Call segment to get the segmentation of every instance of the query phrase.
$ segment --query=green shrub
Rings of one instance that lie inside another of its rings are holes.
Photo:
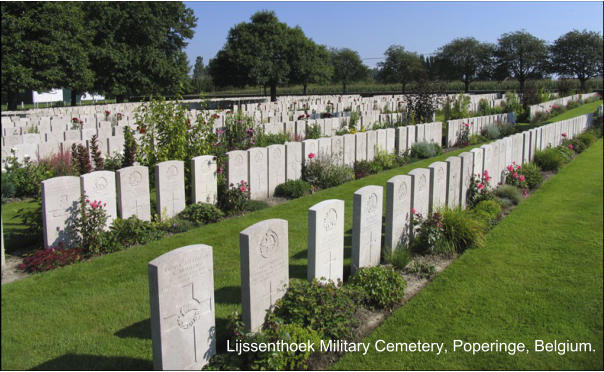
[[[590,146],[597,141],[597,137],[592,132],[588,131],[589,132],[582,133],[576,136],[575,139],[581,142],[585,147],[586,148]]]
[[[187,231],[194,227],[194,224],[190,221],[175,217],[176,218],[167,219],[163,221],[158,223],[157,226],[160,230],[165,231],[171,233],[179,233]]]
[[[409,263],[411,259],[410,251],[405,247],[401,244],[400,244],[392,251],[388,249],[384,251],[384,262],[392,264],[396,268],[400,270],[404,269]]]
[[[44,163],[40,163],[33,161],[29,161],[19,162],[17,158],[11,155],[6,161],[5,166],[5,177],[2,178],[2,184],[6,179],[14,188],[14,197],[39,197],[41,194],[41,182],[54,176],[53,172]]]
[[[394,168],[397,164],[396,159],[396,154],[389,154],[387,151],[379,149],[375,155],[374,162],[379,164],[382,169],[390,169]]]
[[[501,185],[495,190],[497,197],[502,199],[506,199],[510,200],[513,204],[517,205],[521,202],[523,198],[522,193],[517,187],[510,185]]]
[[[321,128],[319,124],[312,124],[314,125],[310,126],[309,127],[307,123],[306,132],[306,139],[317,139],[321,137]]]
[[[565,146],[559,146],[554,149],[561,155],[561,157],[564,165],[565,164],[569,162],[570,162],[575,154],[575,151],[567,145]]]
[[[354,303],[348,291],[343,288],[338,288],[332,281],[322,284],[315,279],[311,282],[304,280],[292,280],[286,293],[281,299],[277,300],[273,314],[275,319],[284,323],[295,324],[302,327],[309,327],[318,332],[322,338],[339,339],[351,339],[353,335],[353,328],[356,324],[353,316],[355,311]]]
[[[376,171],[379,166],[379,164],[375,164],[375,165],[371,162],[364,160],[360,161],[356,161],[354,164],[354,168],[355,178],[358,179],[363,178],[371,174],[377,173]]]
[[[539,166],[543,171],[556,171],[564,164],[565,160],[562,155],[559,151],[553,148],[548,148],[544,150],[539,150],[535,152],[534,160],[535,164]]]
[[[276,187],[274,192],[275,196],[282,197],[289,199],[293,199],[301,197],[305,195],[310,192],[310,185],[307,181],[301,180],[288,180],[281,184]]]
[[[220,209],[215,206],[211,204],[205,203],[199,203],[195,204],[187,205],[183,211],[179,213],[179,217],[185,220],[187,220],[197,225],[200,225],[218,222],[224,217],[224,213]]]
[[[275,144],[284,144],[285,142],[290,141],[290,136],[286,133],[276,133],[268,134],[263,131],[257,131],[255,138],[255,146],[260,147],[264,147]]]
[[[541,170],[537,164],[533,163],[524,163],[519,173],[524,175],[526,183],[530,189],[534,189],[538,187],[543,181],[543,176]]]
[[[126,247],[138,244],[144,244],[151,241],[160,239],[164,234],[164,232],[160,230],[151,222],[140,220],[136,216],[132,216],[126,219],[116,218],[113,222],[110,230],[112,237],[119,246]]]
[[[362,294],[362,303],[369,308],[376,309],[387,309],[391,308],[402,300],[406,283],[403,277],[391,268],[387,268],[382,266],[368,267],[358,269],[356,273],[351,278],[350,284],[360,290]]]
[[[246,203],[245,207],[245,211],[251,212],[261,210],[269,207],[268,203],[266,201],[258,200],[247,200]]]
[[[513,134],[516,133],[516,126],[512,124],[509,124],[497,123],[497,129],[498,127],[500,133],[500,137],[505,137]]]
[[[488,138],[489,139],[496,139],[500,137],[501,133],[499,127],[495,124],[491,124],[482,128],[481,133],[481,135]]]
[[[1,175],[1,189],[2,203],[4,203],[6,198],[13,198],[15,195],[15,185],[13,181],[8,177],[7,173],[3,171]]]
[[[242,179],[241,182],[236,185],[231,184],[227,186],[226,182],[220,182],[218,186],[218,201],[217,205],[226,215],[235,215],[243,212],[246,210],[247,202],[249,199],[249,185]]]
[[[426,262],[422,261],[414,261],[406,268],[405,272],[409,274],[414,274],[424,279],[429,279],[436,274],[436,270],[434,266]]]
[[[302,177],[305,181],[309,183],[314,190],[324,189],[337,186],[354,179],[354,173],[351,167],[331,163],[330,159],[314,159],[303,166]]]
[[[484,242],[484,232],[486,229],[486,225],[483,221],[473,218],[471,214],[459,209],[444,209],[442,216],[442,222],[444,226],[444,231],[443,238],[450,244],[452,244],[456,252],[460,253],[473,246],[478,248],[483,246]]]
[[[468,141],[469,145],[474,145],[485,142],[489,139],[488,138],[482,135],[474,134],[472,135],[470,135]]]
[[[411,157],[422,159],[426,158],[430,158],[442,154],[442,149],[439,145],[435,143],[423,142],[417,142],[412,145],[411,153]]]
[[[278,353],[273,357],[276,358],[265,366],[260,370],[273,369],[273,367],[277,365],[281,368],[274,368],[277,370],[304,370],[308,369],[308,363],[313,351],[307,350],[303,352],[299,350],[294,352],[290,350]],[[308,342],[319,346],[321,341],[319,334],[314,330],[310,328],[301,326],[294,324],[285,324],[277,328],[276,340],[283,340],[288,343],[304,344]]]
[[[492,199],[490,200],[484,200],[480,202],[473,208],[468,210],[471,215],[476,219],[481,220],[486,224],[491,226],[495,224],[498,220],[501,213],[501,206],[497,200]]]

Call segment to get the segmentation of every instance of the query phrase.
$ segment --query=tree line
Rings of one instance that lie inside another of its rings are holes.
[[[77,93],[92,92],[104,94],[122,102],[128,97],[155,94],[177,94],[189,81],[188,75],[189,68],[184,48],[193,35],[197,20],[192,11],[181,2],[1,2],[2,101],[7,103],[9,109],[16,109],[18,93],[26,90],[46,91],[61,87],[72,88],[71,104],[75,106]]]
[[[503,34],[495,44],[481,42],[473,37],[457,38],[441,47],[432,55],[426,56],[410,51],[399,45],[392,45],[384,53],[384,59],[374,70],[367,67],[357,52],[348,48],[331,48],[315,43],[299,26],[291,27],[279,20],[273,11],[260,11],[251,16],[250,21],[237,24],[230,29],[224,46],[206,66],[200,56],[195,60],[192,78],[184,49],[193,35],[197,20],[192,11],[180,2],[2,2],[2,100],[12,109],[16,108],[18,92],[24,90],[46,91],[58,87],[70,87],[73,93],[94,92],[123,101],[128,98],[162,94],[197,93],[223,87],[260,86],[270,90],[271,99],[276,100],[278,85],[301,84],[305,95],[308,84],[340,83],[344,94],[349,84],[363,80],[400,84],[403,93],[411,82],[461,80],[467,93],[471,81],[517,79],[523,92],[527,80],[544,78],[552,74],[579,79],[583,92],[588,79],[602,75],[603,45],[602,35],[596,32],[573,30],[561,36],[550,45],[524,30]],[[75,102],[76,94],[72,94],[72,106]]]

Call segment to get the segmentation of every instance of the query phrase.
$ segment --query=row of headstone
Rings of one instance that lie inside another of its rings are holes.
[[[148,265],[154,369],[202,369],[216,352],[215,310],[212,247],[200,244],[175,249],[153,260]],[[523,139],[528,135],[528,142],[502,139],[498,146],[494,143],[447,158],[445,162],[434,162],[427,168],[417,168],[404,175],[394,176],[386,182],[386,205],[385,248],[387,252],[399,248],[406,249],[414,234],[411,223],[413,210],[424,217],[444,206],[451,208],[465,208],[466,194],[473,176],[485,172],[496,173],[497,166],[508,163],[507,153],[514,159],[518,156],[522,163],[530,160],[523,156],[544,145],[531,139],[547,137],[550,130],[556,133],[558,128],[569,138],[588,128],[591,118],[585,116],[576,119],[550,124],[537,130],[521,133]],[[280,219],[269,219],[257,223],[240,232],[240,260],[242,317],[247,331],[256,332],[263,326],[266,314],[285,293],[289,282],[288,221]],[[317,203],[308,209],[308,256],[307,279],[339,283],[343,280],[344,248],[345,204],[343,200],[330,199]],[[382,251],[383,186],[370,185],[355,191],[353,201],[352,253],[351,271],[380,264]],[[522,151],[515,149],[522,144]],[[523,149],[526,142],[529,150]]]
[[[141,220],[151,221],[149,172],[146,166],[131,166],[120,169],[116,172],[108,171],[96,171],[76,177],[72,176],[55,177],[42,181],[42,209],[45,247],[70,246],[73,242],[73,221],[79,210],[80,196],[84,194],[89,201],[101,201],[108,216],[107,226],[110,226],[113,220],[118,217],[125,219],[134,216]],[[184,161],[166,161],[156,164],[155,169],[156,201],[156,212],[161,220],[175,216],[185,209]],[[192,201],[215,204],[217,200],[217,183],[216,160],[213,156],[200,156],[192,159]]]
[[[447,137],[446,144],[448,148],[456,145],[464,128],[468,128],[469,134],[470,135],[480,134],[483,128],[487,126],[497,124],[514,125],[516,119],[514,113],[509,113],[505,114],[499,114],[484,116],[451,120],[447,121]]]
[[[548,101],[538,104],[529,106],[529,117],[530,119],[534,118],[537,113],[544,112],[549,112],[556,106],[564,106],[568,105],[568,103],[581,100],[585,100],[590,98],[600,96],[596,91],[592,93],[580,94],[564,97],[563,97]]]
[[[230,186],[236,186],[242,183],[249,184],[251,199],[265,199],[272,196],[276,186],[288,180],[296,180],[301,178],[303,165],[314,158],[321,159],[327,159],[339,165],[353,166],[356,161],[370,161],[374,159],[378,151],[385,151],[391,154],[397,152],[401,154],[410,149],[417,142],[428,142],[441,144],[442,126],[440,122],[394,128],[390,128],[344,135],[305,140],[301,142],[288,142],[283,145],[271,145],[265,148],[253,148],[246,150],[235,150],[227,153],[227,181]]]

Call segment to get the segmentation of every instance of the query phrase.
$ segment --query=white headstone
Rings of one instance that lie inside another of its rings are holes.
[[[447,181],[447,206],[452,209],[460,206],[461,188],[461,158],[456,156],[445,159],[448,164]]]
[[[307,277],[310,282],[315,278],[320,280],[324,278],[328,281],[330,280],[337,284],[339,281],[343,281],[344,239],[344,201],[332,199],[323,201],[314,205],[309,209],[308,216],[308,266]]]
[[[120,218],[125,219],[135,215],[139,220],[151,221],[149,179],[148,168],[144,166],[130,166],[116,170],[117,190],[117,201],[119,214]]]
[[[379,265],[380,261],[381,249],[383,193],[382,186],[366,186],[354,192],[353,209],[352,250],[352,260],[351,269],[352,275],[358,269],[363,267]]]
[[[194,204],[201,203],[216,204],[217,200],[217,165],[216,158],[210,154],[191,158],[192,200]]]
[[[408,173],[412,178],[412,195],[411,208],[421,215],[425,218],[427,217],[429,212],[430,186],[431,179],[430,174],[430,170],[425,168],[416,168]]]
[[[473,172],[474,168],[474,157],[475,153],[469,152],[464,152],[459,155],[461,159],[461,197],[460,201],[462,209],[465,209],[467,204],[467,193],[470,186]]]
[[[240,235],[241,292],[242,312],[242,317],[248,331],[254,332],[262,327],[267,312],[276,301],[284,295],[289,281],[288,260],[288,221],[280,219],[269,219],[255,224],[242,231]]]
[[[79,212],[80,192],[80,178],[72,176],[53,177],[52,178],[42,181],[41,185],[44,238],[45,248],[56,247],[61,243],[64,247],[70,247],[73,242],[74,232],[72,222]]]
[[[87,197],[91,201],[100,201],[107,204],[103,208],[107,214],[107,227],[111,226],[114,219],[117,218],[117,207],[116,188],[115,173],[111,171],[94,171],[80,176],[81,184],[81,193]]]
[[[355,133],[355,141],[356,145],[355,150],[355,158],[357,162],[365,160],[367,160],[367,133],[365,132]]]
[[[302,142],[288,142],[285,144],[286,150],[286,180],[297,180],[301,178],[302,166],[303,162],[302,153]]]
[[[429,210],[433,212],[446,205],[447,185],[447,169],[448,165],[446,162],[438,161],[429,165],[430,175],[430,205]]]
[[[161,221],[173,217],[185,209],[185,196],[184,173],[184,162],[176,160],[161,162],[155,165],[156,207],[156,211]]]
[[[397,127],[396,130],[396,148],[398,152],[398,154],[403,154],[407,149],[407,128],[405,127]]]
[[[398,175],[389,179],[386,184],[386,218],[385,241],[386,250],[394,251],[400,243],[405,249],[409,242],[410,223],[411,211],[411,195],[412,188],[411,177],[407,175]]]
[[[306,140],[302,141],[302,147],[303,159],[304,163],[308,162],[310,159],[309,155],[314,153],[315,160],[318,156],[318,143],[316,139],[308,139],[310,140]]]
[[[248,149],[248,156],[249,166],[248,164],[249,174],[248,176],[249,180],[250,199],[257,200],[262,200],[267,198],[268,194],[268,154],[266,148],[255,147],[255,148]]]
[[[209,361],[216,351],[215,312],[212,247],[201,244],[182,247],[168,252],[149,262],[148,267],[153,361],[155,370],[201,370]]]
[[[248,184],[248,155],[247,151],[236,150],[234,151],[227,152],[228,161],[227,166],[227,180],[229,187],[233,186],[234,187],[241,183],[241,180]]]
[[[342,136],[343,138],[343,165],[354,166],[356,156],[355,151],[356,138],[354,134],[346,134]]]
[[[286,149],[284,145],[275,144],[267,146],[268,158],[268,192],[269,196],[272,196],[276,187],[280,184],[284,183],[286,179]]]
[[[375,131],[369,131],[365,133],[367,133],[366,140],[367,143],[366,160],[370,161],[374,160],[376,152],[377,144],[377,132]]]

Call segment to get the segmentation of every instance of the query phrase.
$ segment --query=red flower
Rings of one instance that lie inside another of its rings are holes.
[[[569,149],[573,150],[574,148],[572,144],[569,144],[568,147]]]
[[[561,135],[562,137],[566,137],[568,135],[566,133],[562,133]]]
[[[519,179],[521,182],[525,181],[525,176],[524,175],[520,175],[519,178]]]
[[[464,123],[465,127],[469,127],[471,125],[468,123]]]
[[[313,153],[309,153],[308,156],[309,159],[311,159],[315,158],[315,154]]]
[[[484,189],[484,185],[482,183],[478,183],[477,186],[478,189],[480,190]]]

